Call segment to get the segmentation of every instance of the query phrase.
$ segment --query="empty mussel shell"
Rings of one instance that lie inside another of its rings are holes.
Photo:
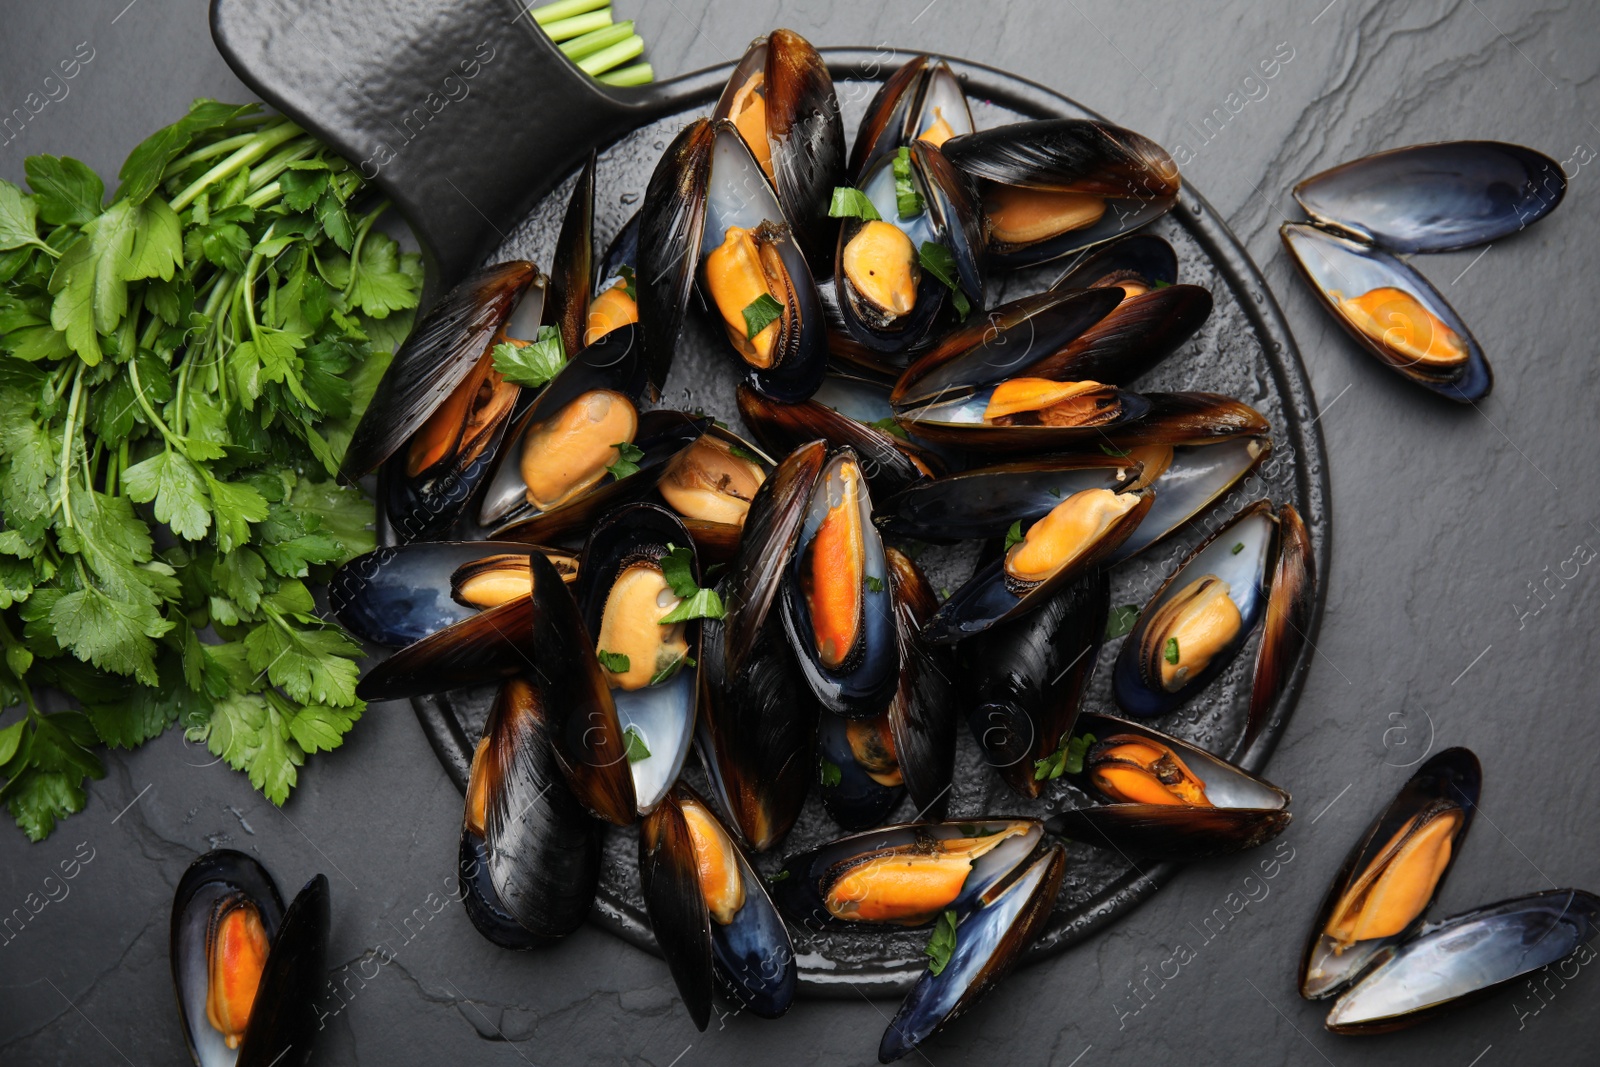
[[[883,82],[868,105],[853,142],[848,173],[853,181],[858,179],[884,157],[920,139],[938,147],[951,137],[973,132],[975,127],[961,82],[947,63],[936,56],[919,55],[906,62]]]
[[[1285,224],[1280,230],[1284,242],[1319,299],[1346,331],[1386,366],[1410,380],[1454,401],[1468,404],[1484,398],[1492,389],[1492,371],[1480,346],[1454,309],[1421,274],[1407,263],[1383,251],[1302,224]]]
[[[1555,889],[1490,905],[1443,920],[1399,947],[1337,999],[1325,1020],[1326,1029],[1341,1034],[1379,1033],[1407,1027],[1448,1009],[1480,998],[1523,975],[1562,960],[1589,941],[1600,927],[1600,897],[1578,889]]]
[[[1405,942],[1420,926],[1454,862],[1474,816],[1481,791],[1482,773],[1478,758],[1467,748],[1451,748],[1429,758],[1409,779],[1350,852],[1320,906],[1302,959],[1299,988],[1305,999],[1318,999],[1339,993],[1375,962],[1388,957],[1388,949]]]
[[[1555,209],[1565,194],[1567,182],[1561,166],[1552,158],[1524,146],[1492,141],[1451,141],[1416,145],[1390,150],[1336,166],[1302,181],[1293,190],[1296,199],[1316,223],[1347,233],[1363,242],[1398,253],[1445,252],[1494,241],[1523,229]]]
[[[1071,777],[1100,803],[1059,813],[1045,823],[1052,833],[1098,847],[1112,847],[1176,860],[1218,856],[1258,846],[1282,833],[1291,820],[1288,793],[1193,744],[1136,723],[1096,714],[1080,715],[1076,728],[1083,746],[1082,771]]]
[[[708,804],[684,784],[679,784],[666,795],[662,804],[642,822],[639,843],[639,868],[642,894],[654,933],[693,1023],[702,1031],[708,1026],[714,989],[737,1007],[763,1018],[775,1018],[787,1012],[797,988],[797,965],[788,932],[759,875]]]

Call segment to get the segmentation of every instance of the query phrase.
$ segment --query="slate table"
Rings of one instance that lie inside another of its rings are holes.
[[[1269,880],[1251,855],[1196,866],[1102,936],[1021,973],[922,1052],[931,1064],[1394,1064],[1453,1067],[1593,1062],[1600,972],[1587,966],[1400,1035],[1334,1038],[1295,993],[1295,967],[1311,915],[1348,846],[1425,752],[1454,744],[1474,747],[1487,770],[1481,815],[1439,903],[1442,914],[1546,887],[1600,887],[1600,724],[1593,691],[1600,635],[1600,442],[1596,441],[1600,170],[1600,12],[1588,5],[1486,0],[1377,4],[1349,0],[1167,5],[1081,0],[1013,3],[627,0],[658,71],[668,75],[735,58],[757,33],[784,24],[818,42],[940,51],[993,64],[1053,87],[1161,141],[1249,247],[1286,311],[1310,372],[1331,465],[1334,535],[1327,607],[1309,682],[1268,774],[1294,793],[1296,815]],[[682,1012],[663,963],[591,927],[538,956],[504,954],[475,935],[449,891],[461,805],[404,704],[374,707],[339,753],[315,758],[282,812],[179,733],[108,760],[87,808],[40,846],[0,825],[0,913],[20,905],[64,859],[85,857],[68,889],[0,949],[0,1064],[183,1063],[168,974],[167,921],[173,885],[195,854],[218,845],[256,852],[287,886],[322,870],[333,882],[331,958],[346,994],[315,1059],[318,1064],[870,1063],[893,1002],[807,1001],[775,1024],[737,1020],[699,1035]],[[1531,144],[1565,163],[1571,190],[1553,218],[1493,247],[1429,259],[1424,270],[1470,322],[1498,371],[1495,393],[1475,409],[1440,403],[1359,353],[1299,284],[1276,235],[1299,177],[1382,148],[1442,138],[1499,138]],[[0,145],[0,176],[20,182],[25,153],[75,154],[110,176],[132,145],[198,97],[246,98],[210,42],[203,0],[5,0],[0,6],[0,112],[10,115],[63,59],[79,58],[79,75]]]

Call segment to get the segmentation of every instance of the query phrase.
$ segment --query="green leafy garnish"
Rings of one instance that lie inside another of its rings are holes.
[[[869,221],[879,221],[881,217],[870,199],[861,191],[852,187],[835,187],[832,193],[828,215],[835,218],[854,217]]]
[[[957,918],[954,910],[945,910],[936,921],[931,938],[924,951],[929,960],[928,968],[930,975],[939,976],[948,964],[957,946]]]
[[[631,668],[630,658],[627,654],[617,653],[602,649],[597,651],[596,657],[603,668],[612,673],[619,674],[628,672]]]
[[[1236,542],[1232,547],[1230,551],[1230,555],[1237,555],[1241,553],[1245,547],[1243,542]]]
[[[1173,283],[1163,280],[1156,280],[1151,283],[1152,289],[1163,289],[1171,286]]]
[[[747,327],[747,339],[753,339],[771,324],[782,316],[784,308],[771,294],[763,293],[744,308],[742,312]]]
[[[669,613],[658,621],[662,624],[679,623],[701,618],[720,619],[725,618],[726,610],[717,592],[708,588],[699,588],[691,595],[685,598]]]
[[[1048,492],[1054,497],[1061,500],[1062,494],[1059,488],[1052,486],[1048,488]]]
[[[961,288],[953,255],[944,245],[937,242],[924,242],[920,248],[919,257],[920,265],[951,291],[953,303],[960,320],[964,321],[971,309],[970,302]]]
[[[631,300],[638,301],[635,269],[631,266],[623,265],[617,269],[617,276],[621,279],[625,293]]]
[[[721,619],[726,615],[725,607],[715,590],[699,586],[693,575],[693,551],[687,547],[669,545],[667,553],[659,560],[663,575],[674,595],[680,598],[680,603],[670,612],[658,621],[662,624],[680,623],[700,618]]]
[[[1057,749],[1048,756],[1035,762],[1034,778],[1036,781],[1053,780],[1065,773],[1077,774],[1082,772],[1085,753],[1095,740],[1094,734],[1087,734],[1074,737],[1069,734],[1063,736]]]
[[[1170,665],[1177,665],[1180,660],[1180,654],[1178,641],[1175,637],[1171,637],[1166,640],[1163,654],[1166,662]]]
[[[1022,529],[1021,520],[1013,521],[1005,536],[1004,550],[1008,551],[1017,544],[1021,543],[1026,539]]]
[[[735,443],[728,443],[728,450],[731,455],[737,458],[753,463],[760,464],[762,459],[747,449]]]
[[[1109,614],[1105,634],[1107,640],[1123,636],[1129,633],[1136,624],[1140,614],[1140,608],[1135,605],[1123,605],[1112,609]]]
[[[657,671],[651,678],[648,685],[656,685],[668,680],[672,677],[684,666],[692,667],[697,665],[696,660],[691,656],[685,654],[675,658]]]
[[[819,763],[819,781],[822,786],[831,787],[839,785],[842,776],[841,767],[823,758]]]
[[[875,576],[869,575],[864,579],[869,590],[874,593],[881,593],[884,589],[884,584],[882,580]]]
[[[1108,444],[1102,443],[1098,446],[1104,455],[1115,458],[1121,458],[1126,457],[1131,454],[1131,450],[1126,450],[1118,449]]]
[[[791,873],[788,868],[784,868],[772,876],[768,880],[769,884],[776,884],[786,880],[791,877]]]
[[[651,754],[642,736],[634,725],[629,724],[624,731],[624,737],[627,761],[631,764],[650,758]]]
[[[894,176],[897,213],[901,219],[915,218],[924,211],[924,202],[914,183],[909,147],[900,147],[891,164]]]
[[[909,435],[893,416],[884,417],[865,424],[880,431],[909,441]]]
[[[612,446],[617,452],[619,458],[611,464],[607,465],[606,469],[615,478],[619,480],[636,473],[640,470],[637,461],[643,457],[643,451],[630,442],[616,442]]]
[[[495,369],[506,380],[518,385],[536,387],[544,385],[562,369],[565,363],[564,346],[558,331],[553,326],[543,326],[538,329],[537,339],[531,343],[519,344],[508,341],[496,345],[492,353]]]

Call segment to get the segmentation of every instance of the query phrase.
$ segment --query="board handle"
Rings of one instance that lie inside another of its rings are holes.
[[[214,43],[235,73],[262,98],[347,158],[401,210],[422,244],[435,286],[450,286],[491,252],[540,199],[581,163],[588,153],[671,110],[670,90],[656,85],[627,90],[602,86],[572,64],[534,23],[525,4],[506,0],[212,0],[210,19]]]

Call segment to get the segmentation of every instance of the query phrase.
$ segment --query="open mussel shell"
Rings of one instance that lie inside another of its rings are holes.
[[[821,56],[809,42],[792,30],[780,29],[754,41],[736,67],[713,113],[713,120],[729,119],[734,123],[775,190],[800,246],[811,265],[831,263],[837,221],[827,216],[831,190],[842,182],[845,157],[843,122],[831,77]]]
[[[1262,463],[1271,452],[1271,439],[1263,437],[1237,437],[1206,445],[1148,445],[1131,450],[1124,461],[1140,463],[1139,481],[1156,488],[1156,500],[1138,528],[1110,557],[1112,564],[1130,558],[1178,531],[1217,502]]]
[[[1030,856],[1042,842],[1045,830],[1037,820],[1022,818],[977,818],[964,821],[922,822],[885,827],[848,836],[789,857],[771,883],[776,904],[790,920],[816,930],[842,929],[872,924],[921,927],[949,909],[963,915],[976,908]]]
[[[454,389],[411,436],[407,447],[386,460],[378,486],[390,530],[401,543],[438,537],[464,512],[490,470],[505,434],[524,393],[522,387],[504,380],[494,366],[493,350],[500,342],[529,343],[537,338],[545,295],[545,281],[539,277],[525,290],[480,357]]]
[[[747,515],[739,551],[718,590],[727,612],[724,620],[703,620],[700,670],[702,690],[697,743],[718,799],[745,842],[755,851],[764,851],[782,837],[798,818],[813,771],[812,759],[818,706],[784,631],[778,593],[808,510],[811,489],[820,475],[828,449],[820,440],[798,448],[783,460],[759,489]]]
[[[664,153],[647,184],[639,213],[637,275],[639,338],[654,395],[659,395],[671,365],[694,284],[706,211],[705,189],[710,165],[713,131],[709,121],[699,118],[679,132]]]
[[[641,888],[650,922],[684,1004],[698,1030],[707,1029],[715,990],[733,1004],[761,1018],[775,1018],[787,1012],[797,989],[798,969],[788,931],[767,893],[764,882],[708,804],[684,784],[678,784],[640,825],[639,862]]]
[[[749,508],[756,493],[775,465],[770,457],[749,441],[721,425],[714,424],[690,446],[677,454],[661,472],[656,485],[657,496],[680,517],[705,565],[726,564],[735,557]]]
[[[399,649],[395,654],[374,665],[357,685],[357,696],[366,701],[403,699],[488,683],[519,674],[529,668],[533,655],[528,643],[536,608],[532,592],[473,613]],[[560,575],[546,562],[555,581],[560,582]],[[529,553],[529,559],[545,559],[540,553]]]
[[[543,693],[524,676],[503,684],[491,709],[471,767],[460,847],[459,880],[463,903],[475,928],[494,944],[513,949],[530,948],[567,935],[583,923],[592,903],[600,867],[601,827],[573,797],[561,775],[552,747],[550,719]]]
[[[626,670],[605,670],[623,735],[632,735],[628,758],[639,814],[649,814],[676,780],[693,740],[698,687],[696,666],[701,649],[698,622],[663,624],[659,622],[681,604],[663,570],[663,560],[675,549],[689,552],[689,573],[698,584],[700,576],[688,532],[673,513],[655,504],[637,503],[610,512],[590,533],[581,557],[577,596],[588,630],[603,650],[630,658]]]
[[[327,879],[319,874],[309,881],[286,911],[270,874],[251,856],[232,850],[216,850],[202,855],[188,867],[175,892],[170,929],[170,965],[186,1042],[197,1067],[266,1067],[273,1062],[302,1065],[308,1061],[319,1025],[316,1001],[325,979],[329,912]],[[238,973],[235,983],[254,989],[250,1003],[240,1005],[240,994],[211,996],[215,983],[226,980],[212,971],[216,964],[259,970],[259,974]]]
[[[1113,694],[1118,705],[1131,716],[1150,717],[1171,711],[1196,695],[1230,664],[1266,612],[1269,577],[1275,562],[1277,524],[1268,501],[1249,504],[1191,553],[1166,580],[1143,609],[1118,656],[1113,677]]]
[[[376,549],[342,565],[328,584],[329,604],[340,624],[364,641],[396,648],[418,641],[531,588],[531,582],[523,556],[537,552],[548,556],[565,577],[576,575],[576,559],[571,553],[538,545],[501,541],[450,541],[417,543]]]
[[[1126,283],[1142,293],[1177,284],[1178,279],[1178,263],[1176,253],[1168,241],[1156,234],[1138,233],[1116,239],[1082,253],[1052,286],[1053,290],[1116,286]]]
[[[354,433],[341,464],[341,477],[351,482],[374,469],[410,439],[457,388],[490,348],[491,341],[525,290],[539,278],[538,270],[530,261],[514,260],[476,271],[448,292],[417,324],[391,362]]]
[[[714,123],[704,189],[705,213],[698,255],[700,283],[714,315],[718,317],[749,385],[779,400],[799,400],[813,393],[826,367],[826,328],[813,274],[793,236],[777,196],[734,124],[725,120]],[[753,319],[763,301],[773,313]]]
[[[501,527],[533,516],[546,515],[592,495],[593,489],[610,481],[606,467],[617,459],[613,446],[620,441],[637,441],[640,431],[639,403],[647,384],[635,326],[629,326],[610,332],[575,354],[516,419],[506,434],[478,506],[477,520],[484,527]],[[537,476],[538,483],[530,485],[529,478]]]
[[[955,930],[956,946],[938,975],[929,967],[917,981],[883,1035],[878,1053],[880,1062],[889,1063],[905,1056],[972,1007],[1008,973],[1029,946],[1044,932],[1066,873],[1066,849],[1057,842],[1041,847],[1007,884],[994,888],[975,910],[961,917]]]
[[[968,708],[968,725],[989,763],[1015,793],[1028,798],[1039,797],[1051,775],[1040,767],[1070,736],[1104,636],[1110,604],[1109,577],[1098,567],[1048,595],[1039,609],[999,624],[961,643],[957,652],[960,682]]]
[[[906,62],[881,84],[867,108],[852,146],[848,174],[856,181],[884,156],[920,140],[939,146],[951,137],[973,132],[975,127],[961,82],[944,59],[921,54]]]
[[[1052,815],[1045,825],[1052,833],[1094,846],[1126,850],[1163,858],[1186,859],[1220,856],[1260,845],[1281,833],[1291,821],[1288,793],[1193,744],[1133,722],[1096,714],[1083,714],[1075,729],[1088,742],[1081,773],[1073,779],[1101,803]]]
[[[1318,298],[1350,336],[1388,368],[1448,399],[1467,404],[1484,398],[1493,387],[1492,371],[1481,348],[1464,322],[1438,291],[1411,265],[1383,251],[1302,224],[1284,224],[1281,237]]]
[[[783,622],[798,661],[817,700],[830,711],[849,717],[868,718],[881,713],[895,690],[899,675],[899,657],[888,563],[880,535],[872,520],[872,502],[860,461],[852,449],[842,448],[831,453],[810,488],[803,521],[783,576]]]
[[[1578,889],[1555,889],[1486,906],[1446,919],[1386,954],[1386,959],[1337,999],[1325,1020],[1326,1029],[1339,1034],[1381,1033],[1407,1027],[1446,1010],[1480,998],[1522,976],[1566,958],[1590,940],[1600,928],[1600,897]]]
[[[1310,636],[1315,608],[1315,556],[1310,536],[1296,508],[1285,503],[1278,511],[1278,547],[1252,680],[1250,707],[1240,751],[1245,751],[1267,725]]]
[[[1161,146],[1137,133],[1096,120],[1052,119],[1020,122],[952,138],[940,148],[949,160],[978,184],[991,258],[1005,267],[1046,261],[1138,229],[1172,208],[1181,184],[1177,166]]]
[[[903,780],[893,746],[887,711],[871,719],[849,719],[824,709],[819,717],[817,731],[818,793],[828,814],[843,830],[850,831],[866,829],[884,822],[904,795]]]
[[[1519,231],[1554,210],[1564,196],[1567,183],[1561,165],[1544,154],[1519,145],[1489,141],[1454,141],[1423,144],[1390,150],[1336,166],[1300,182],[1293,195],[1314,221],[1353,236],[1365,243],[1402,254],[1451,251],[1491,242]]]
[[[1054,592],[1100,564],[1137,528],[1156,496],[1149,488],[1120,492],[1104,488],[1090,488],[1069,495],[1023,532],[1022,539],[1004,550],[1000,556],[983,565],[945,601],[924,631],[928,639],[939,644],[956,643],[1042,607]]]
[[[557,241],[551,273],[545,318],[560,334],[565,352],[577,352],[583,347],[592,288],[595,278],[594,247],[594,210],[596,153],[591,151],[574,187]]]
[[[803,443],[820,439],[834,446],[850,446],[860,458],[873,493],[890,495],[943,470],[944,463],[937,455],[907,439],[887,405],[887,390],[867,380],[830,373],[810,399],[792,404],[778,403],[741,384],[736,395],[741,415],[758,439],[773,452],[783,454]]]
[[[941,240],[930,211],[926,207],[911,218],[900,217],[893,157],[885,157],[873,166],[859,182],[860,191],[872,204],[879,219],[844,218],[840,224],[833,265],[834,303],[847,336],[856,345],[891,358],[905,353],[925,343],[950,291],[938,278],[921,267],[920,250],[924,244]],[[911,167],[911,184],[926,206],[930,195],[922,170]]]
[[[1481,791],[1482,773],[1478,758],[1467,748],[1451,748],[1429,758],[1410,778],[1350,852],[1320,905],[1301,963],[1299,989],[1305,999],[1320,999],[1342,991],[1376,960],[1387,957],[1389,949],[1406,941],[1421,925],[1458,854],[1474,816]]]
[[[937,478],[923,480],[881,502],[874,521],[887,533],[936,543],[1004,536],[1014,523],[1031,524],[1077,492],[1097,488],[1115,490],[1129,486],[1140,476],[1137,459],[1099,455],[1044,456],[967,470]]]
[[[933,231],[939,241],[950,253],[956,269],[956,281],[973,306],[981,312],[985,305],[985,278],[982,266],[985,236],[981,213],[974,200],[969,180],[947,160],[935,145],[918,139],[909,148],[910,161],[926,192],[926,208]]]

